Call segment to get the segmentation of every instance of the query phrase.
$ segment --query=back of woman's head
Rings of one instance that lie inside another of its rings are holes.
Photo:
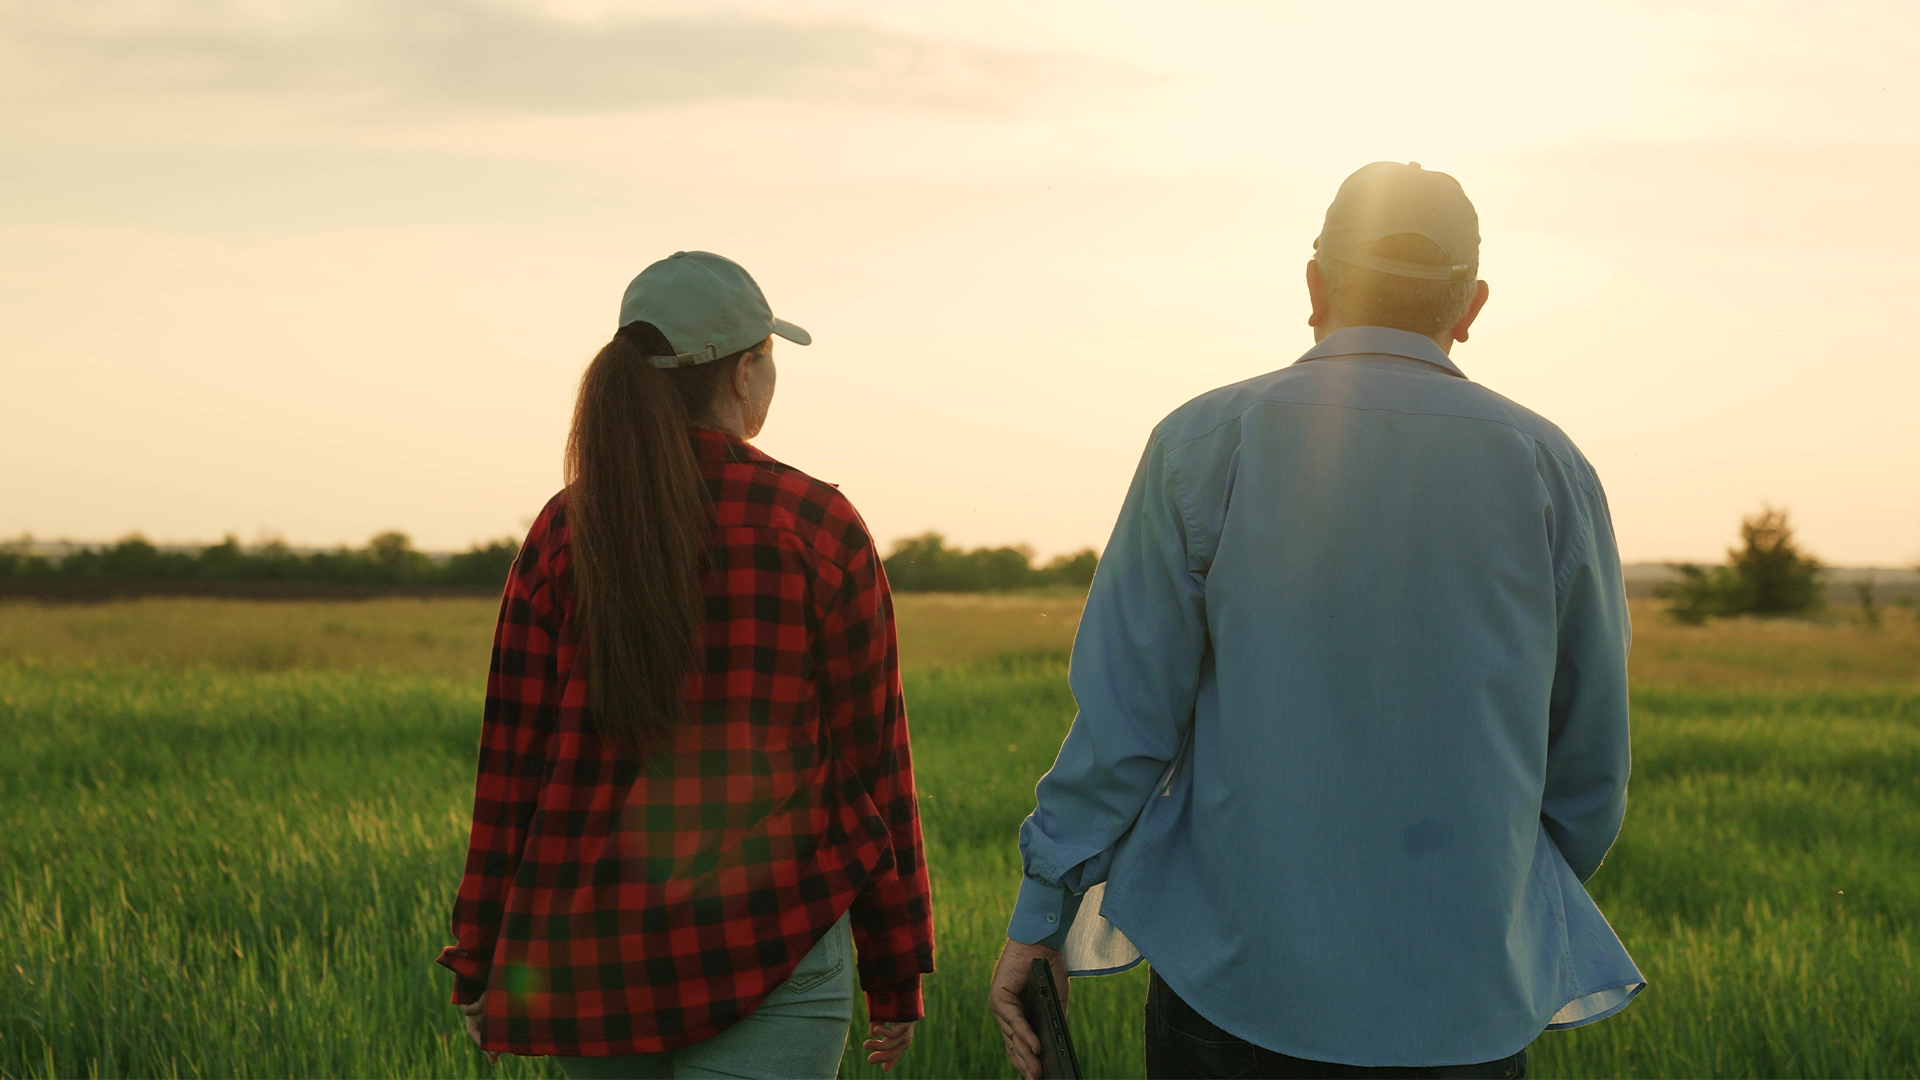
[[[711,522],[707,491],[689,438],[689,427],[706,418],[717,388],[746,353],[686,367],[659,369],[647,357],[675,352],[651,323],[633,323],[621,329],[599,352],[583,373],[566,450],[565,467],[576,629],[586,670],[591,721],[600,735],[637,754],[667,735],[683,720],[682,682],[694,658],[703,605],[702,576]]]

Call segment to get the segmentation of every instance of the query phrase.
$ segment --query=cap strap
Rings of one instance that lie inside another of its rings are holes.
[[[718,359],[717,346],[710,344],[702,350],[672,355],[650,355],[646,357],[647,361],[655,367],[667,369],[692,366]]]
[[[1349,257],[1327,256],[1345,264],[1375,270],[1387,274],[1429,280],[1458,282],[1472,280],[1477,269],[1477,263],[1450,265],[1441,265],[1409,262],[1387,258],[1369,253],[1362,253]]]

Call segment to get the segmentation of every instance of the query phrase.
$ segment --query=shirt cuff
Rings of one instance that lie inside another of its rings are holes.
[[[454,1004],[470,1004],[486,991],[489,965],[475,961],[469,952],[456,945],[446,946],[435,962],[452,971],[455,977],[452,999]]]
[[[868,1019],[873,1022],[899,1023],[923,1019],[925,1014],[920,975],[915,974],[911,978],[883,989],[866,991]]]
[[[452,1003],[461,1005],[470,1004],[477,1000],[486,992],[487,984],[483,981],[473,980],[456,973],[452,998]]]
[[[1062,886],[1049,883],[1027,876],[1023,880],[1008,931],[1008,937],[1014,941],[1027,944],[1038,944],[1057,951],[1063,948],[1068,931],[1084,898],[1083,894],[1076,894]]]

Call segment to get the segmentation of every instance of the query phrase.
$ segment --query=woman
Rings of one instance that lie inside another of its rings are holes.
[[[933,968],[931,914],[888,590],[876,549],[852,505],[834,489],[753,449],[774,393],[773,334],[806,346],[807,332],[774,317],[756,283],[738,264],[705,252],[681,252],[647,267],[626,290],[618,331],[584,372],[567,447],[565,485],[534,522],[506,586],[489,679],[470,852],[451,922],[457,943],[443,952],[471,1038],[489,1054],[554,1055],[568,1076],[834,1076],[851,1020],[855,944],[871,1025],[867,1059],[891,1070],[922,1016],[920,976]]]

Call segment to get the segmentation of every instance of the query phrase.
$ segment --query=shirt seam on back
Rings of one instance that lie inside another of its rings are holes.
[[[811,500],[807,491],[794,492],[803,502],[818,501],[829,506],[836,500],[847,503],[851,521],[859,524],[859,531],[865,542],[862,546],[840,541],[836,544],[850,556],[856,556],[863,550],[871,550],[877,553],[869,557],[878,562],[877,545],[860,520],[857,512],[838,489],[795,467],[756,451],[762,460],[746,463],[777,478],[771,486],[780,490],[787,481],[798,480],[802,484],[826,488],[825,499]],[[831,565],[844,576],[850,576],[852,557],[845,561],[827,554],[815,539],[828,532],[823,525],[807,521],[805,530],[799,527],[800,519],[795,514],[795,525],[785,526],[770,521],[727,524],[716,522],[716,528],[742,528],[765,529],[775,533],[793,536],[807,552],[824,563]]]
[[[1180,517],[1183,545],[1183,560],[1189,573],[1204,572],[1194,564],[1198,561],[1210,566],[1212,557],[1211,551],[1202,559],[1197,559],[1195,551],[1195,535],[1204,536],[1204,531],[1198,528],[1195,516],[1188,506],[1178,464],[1172,459],[1176,447],[1167,449],[1166,471],[1173,498],[1174,505]]]
[[[1584,563],[1591,547],[1591,540],[1594,527],[1591,514],[1583,506],[1581,516],[1585,519],[1578,535],[1574,540],[1564,569],[1557,569],[1555,575],[1556,606],[1562,601],[1562,595],[1580,566]]]
[[[1223,420],[1203,432],[1190,436],[1168,446],[1169,454],[1182,449],[1190,443],[1211,437],[1228,424],[1240,421],[1256,406],[1264,404],[1291,405],[1338,409],[1357,412],[1382,412],[1415,417],[1432,416],[1449,418],[1501,427],[1521,435],[1551,455],[1565,467],[1578,474],[1583,471],[1574,462],[1570,462],[1544,440],[1519,426],[1506,421],[1439,411],[1414,411],[1384,407],[1357,406],[1318,402],[1303,402],[1269,398],[1261,398],[1233,416]],[[1582,475],[1580,481],[1582,489],[1591,495],[1591,488]]]

